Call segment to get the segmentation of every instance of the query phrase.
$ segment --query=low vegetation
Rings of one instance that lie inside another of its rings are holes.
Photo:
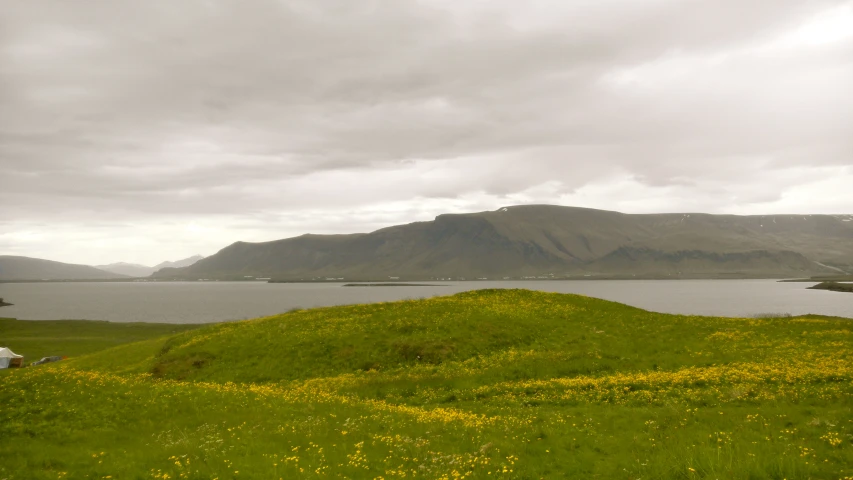
[[[485,290],[423,300],[306,310],[243,322],[225,323],[124,345],[63,362],[0,374],[0,479],[110,478],[115,479],[365,478],[370,479],[416,478],[435,479],[481,478],[764,479],[853,479],[853,321],[815,316],[735,319],[658,314],[587,297],[518,290]]]

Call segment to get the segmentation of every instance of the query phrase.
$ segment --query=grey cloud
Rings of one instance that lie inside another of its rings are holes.
[[[756,169],[744,163],[767,158],[765,168],[849,164],[853,148],[848,131],[853,99],[831,94],[853,80],[850,42],[818,49],[813,53],[737,59],[737,51],[775,39],[818,12],[845,2],[824,0],[531,2],[528,8],[514,1],[482,2],[482,10],[464,11],[456,3],[404,0],[349,1],[80,1],[38,0],[5,6],[0,18],[0,172],[3,176],[0,214],[21,218],[94,211],[107,216],[224,214],[327,205],[334,201],[275,192],[277,188],[297,189],[301,179],[326,172],[361,172],[366,182],[412,161],[446,162],[458,175],[443,177],[441,185],[412,179],[410,195],[451,199],[475,190],[502,197],[553,180],[567,193],[622,171],[648,185],[714,189],[717,182],[740,183]],[[606,81],[623,70],[670,62],[675,70],[702,68],[715,54],[727,58],[725,70],[703,78],[613,86]]]

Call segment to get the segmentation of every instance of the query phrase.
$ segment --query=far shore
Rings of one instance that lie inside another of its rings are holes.
[[[449,285],[433,284],[407,283],[350,283],[342,285],[344,287],[443,287]]]
[[[784,278],[768,276],[714,275],[682,275],[678,276],[662,275],[585,275],[581,276],[551,276],[496,278],[419,278],[405,279],[398,282],[384,282],[373,279],[350,279],[346,286],[446,286],[441,284],[421,283],[404,283],[411,282],[437,281],[459,283],[496,282],[514,282],[615,281],[659,280],[666,281],[719,280],[765,280],[781,282],[815,283],[824,282],[853,282],[853,276],[798,278]],[[227,282],[256,283],[331,284],[344,283],[345,279],[313,279],[215,278],[188,279],[170,278],[123,278],[119,279],[0,279],[0,284],[55,283],[184,283],[188,282],[208,283]]]
[[[799,282],[803,283],[824,282],[853,282],[853,275],[833,275],[831,276],[818,276],[807,278],[800,278],[780,280],[780,282]]]

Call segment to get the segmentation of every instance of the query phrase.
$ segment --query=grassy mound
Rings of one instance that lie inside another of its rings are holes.
[[[297,311],[256,320],[212,325],[162,338],[128,344],[59,364],[0,375],[0,436],[8,440],[0,449],[0,478],[496,478],[530,479],[537,478],[847,478],[853,474],[853,321],[818,317],[740,319],[662,315],[587,297],[516,290],[486,290],[424,300]]]
[[[665,316],[589,297],[514,290],[484,290],[424,300],[315,309],[242,322],[216,324],[148,344],[144,350],[134,344],[85,359],[79,367],[107,371],[120,359],[119,370],[132,365],[131,373],[150,373],[159,378],[178,380],[254,383],[300,380],[367,371],[385,372],[419,366],[455,363],[511,350],[538,351],[537,358],[515,363],[510,371],[501,368],[496,374],[516,378],[574,375],[626,370],[671,369],[686,365],[713,363],[697,361],[694,351],[712,348],[715,362],[743,359],[747,352],[733,352],[721,342],[710,344],[705,339],[720,327],[712,322],[696,322],[696,317]],[[556,354],[562,359],[555,363],[551,357]]]
[[[609,354],[592,362],[584,354],[577,354],[575,360],[556,365],[548,362],[541,367],[557,369],[552,374],[567,375],[623,368],[649,368],[653,364],[646,360],[657,348],[634,340],[658,338],[667,331],[647,324],[655,315],[631,307],[586,297],[526,291],[490,290],[424,300],[316,309],[243,322],[218,324],[172,337],[141,352],[135,345],[86,359],[84,363],[95,369],[102,369],[102,361],[120,356],[123,365],[135,364],[138,373],[152,373],[155,377],[182,380],[252,382],[289,381],[368,371],[386,371],[422,365],[435,365],[462,361],[511,349],[588,352],[607,342]],[[631,335],[614,337],[607,334],[606,329],[619,329]],[[672,366],[680,364],[677,353]]]

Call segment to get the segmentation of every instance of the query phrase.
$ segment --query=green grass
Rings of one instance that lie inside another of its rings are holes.
[[[186,325],[143,323],[113,323],[101,321],[71,320],[49,321],[25,321],[7,318],[0,318],[0,346],[7,346],[18,354],[23,355],[28,363],[46,356],[77,356],[92,353],[122,344],[170,335],[200,327],[196,325]]]
[[[486,290],[424,300],[297,311],[263,319],[215,325],[124,345],[60,363],[0,374],[0,479],[94,478],[223,479],[256,478],[412,478],[843,479],[853,476],[853,321],[815,316],[737,319],[658,314],[587,297],[515,290]]]

